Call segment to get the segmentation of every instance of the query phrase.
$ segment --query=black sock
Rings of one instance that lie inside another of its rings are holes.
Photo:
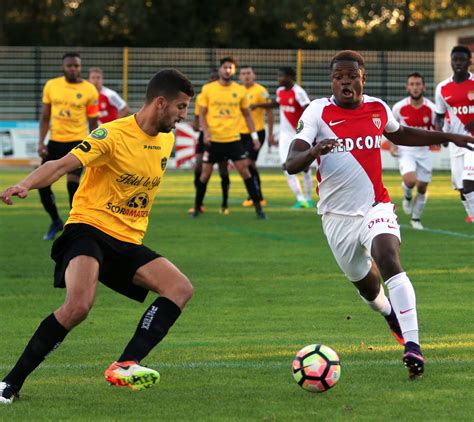
[[[158,297],[150,306],[141,318],[135,333],[123,352],[118,361],[121,362],[133,360],[139,362],[148,355],[151,350],[165,337],[171,327],[180,315],[182,310],[172,301],[164,297]]]
[[[195,204],[195,209],[198,210],[201,208],[206,191],[207,187],[207,183],[202,183],[199,178],[197,181],[196,191]]]
[[[222,207],[224,208],[228,208],[228,197],[230,185],[230,179],[228,174],[226,175],[221,175],[221,179],[222,199]]]
[[[43,188],[38,189],[40,197],[42,203],[44,208],[50,217],[53,222],[59,219],[58,211],[55,202],[55,197],[51,189],[51,185]]]
[[[68,181],[67,184],[67,188],[69,196],[69,200],[70,208],[72,208],[72,203],[74,195],[77,190],[79,186],[79,184],[78,182]]]
[[[14,389],[18,392],[21,388],[26,378],[35,368],[39,366],[49,353],[56,349],[68,334],[68,330],[61,325],[53,314],[49,314],[41,323],[27,345],[24,351],[13,368],[3,381],[13,385]]]
[[[195,169],[194,172],[194,185],[197,190],[197,183],[200,178],[201,173],[201,169]]]
[[[248,179],[244,179],[245,184],[248,193],[253,202],[256,211],[258,211],[262,210],[258,196],[257,190],[255,185],[253,177],[249,177]]]
[[[258,170],[255,168],[251,166],[249,166],[249,170],[256,186],[257,191],[260,201],[263,200],[263,195],[261,189],[261,182]]]

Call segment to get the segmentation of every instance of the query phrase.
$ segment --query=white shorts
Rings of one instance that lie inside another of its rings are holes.
[[[380,203],[370,209],[365,216],[350,216],[337,214],[327,213],[322,216],[323,230],[327,238],[330,247],[339,266],[349,280],[353,282],[362,280],[368,273],[372,267],[371,248],[372,242],[375,237],[381,234],[391,234],[397,237],[401,241],[398,219],[394,211],[395,207],[393,203]]]
[[[424,147],[420,148],[405,148],[399,147],[399,167],[401,176],[411,172],[416,172],[416,180],[427,183],[431,182],[432,176],[432,158],[430,150]]]
[[[467,180],[474,181],[474,151],[466,150],[465,154],[464,155],[464,164],[462,176],[462,180]]]
[[[459,190],[463,188],[463,184],[462,179],[463,181],[464,161],[464,155],[458,155],[456,156],[451,156],[450,158],[451,176],[451,180],[453,189]]]

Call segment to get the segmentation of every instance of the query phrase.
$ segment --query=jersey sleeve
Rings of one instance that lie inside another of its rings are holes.
[[[447,110],[446,103],[442,95],[441,90],[441,84],[438,84],[436,88],[435,95],[435,112],[438,114],[444,115],[445,114]]]
[[[320,130],[320,124],[321,109],[317,102],[312,102],[304,111],[299,120],[297,125],[296,134],[293,139],[300,139],[306,142],[311,146],[312,146],[317,137]]]
[[[260,99],[259,101],[264,103],[269,102],[271,102],[270,96],[268,91],[263,86],[262,89],[260,93]]]
[[[109,98],[110,103],[120,111],[121,110],[125,108],[127,104],[119,95],[117,92],[113,91],[112,92]]]
[[[86,105],[86,111],[87,117],[93,118],[94,117],[98,117],[99,115],[99,104],[98,100],[99,98],[99,94],[95,88],[91,91],[91,94],[89,100]]]
[[[100,126],[88,135],[83,142],[71,150],[70,153],[80,160],[83,167],[89,166],[90,167],[98,167],[106,163],[113,154],[114,146],[114,141],[113,136],[111,136],[106,127]]]
[[[393,106],[392,111],[392,113],[394,117],[397,122],[401,123],[401,116],[400,114],[401,104],[402,103],[398,102]]]
[[[396,120],[392,111],[388,105],[384,102],[380,101],[381,103],[385,108],[387,115],[387,122],[384,129],[387,133],[392,133],[398,131],[400,127],[400,123]]]
[[[295,94],[297,102],[299,103],[301,107],[305,107],[310,104],[311,101],[310,100],[306,92],[303,88],[299,87],[297,88]]]
[[[276,91],[276,101],[279,105],[280,103],[280,97],[279,95],[280,89],[279,87]]]
[[[43,89],[42,102],[45,104],[51,104],[50,91],[50,82],[48,81],[45,85]]]

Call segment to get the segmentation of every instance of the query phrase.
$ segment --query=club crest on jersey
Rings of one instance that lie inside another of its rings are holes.
[[[380,129],[382,124],[382,122],[381,118],[379,114],[374,114],[373,113],[372,120],[377,129]]]
[[[301,119],[300,121],[299,119],[298,124],[296,129],[296,133],[300,133],[303,129],[304,127],[304,123]]]
[[[289,98],[288,102],[290,103],[288,104],[293,104],[294,101],[293,98]]]
[[[473,101],[474,101],[474,91],[468,91],[467,96],[468,100]]]
[[[81,93],[77,93],[76,96],[77,100],[78,99],[82,98],[82,94]]]
[[[165,157],[163,157],[161,161],[161,167],[163,171],[164,171],[167,165],[167,163],[168,159]]]
[[[108,134],[107,130],[104,128],[98,128],[91,133],[91,137],[98,140],[101,140],[106,138]]]
[[[425,116],[423,117],[423,121],[425,124],[429,123],[430,119],[430,118],[429,116]]]

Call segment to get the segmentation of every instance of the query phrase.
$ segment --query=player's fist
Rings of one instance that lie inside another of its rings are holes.
[[[38,145],[38,154],[41,158],[45,158],[47,156],[48,152],[47,146],[43,143],[41,141]]]
[[[319,142],[318,142],[316,146],[312,147],[314,156],[317,157],[321,155],[324,155],[330,152],[336,147],[339,145],[336,139],[326,139]]]
[[[10,187],[5,190],[1,193],[0,194],[0,198],[4,203],[8,205],[12,205],[13,204],[12,199],[13,196],[17,196],[22,199],[27,197],[28,193],[28,189],[20,185],[17,185]]]

